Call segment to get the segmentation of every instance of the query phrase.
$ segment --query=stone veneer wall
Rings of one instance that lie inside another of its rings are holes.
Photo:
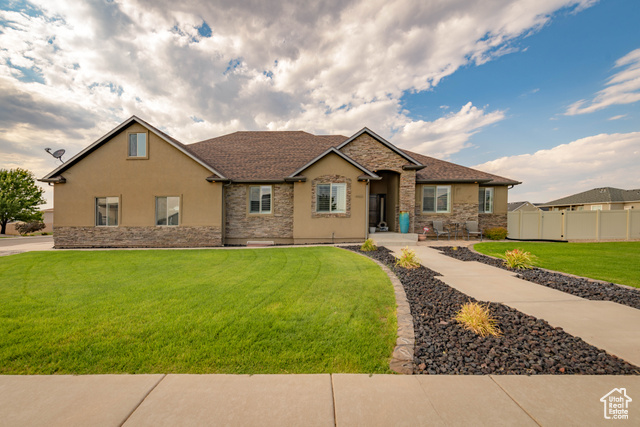
[[[401,166],[411,163],[370,136],[364,133],[341,149],[342,152],[370,170],[388,170],[396,172],[400,174],[400,183],[399,206],[396,210],[396,224],[399,224],[398,215],[400,211],[407,211],[410,215],[410,230],[412,230],[415,219],[415,181],[416,171],[404,171]]]
[[[502,227],[507,228],[507,214],[482,214],[477,215],[479,216],[479,229],[484,230],[491,228],[498,227]]]
[[[249,214],[248,207],[248,188],[253,185],[245,184],[232,184],[225,189],[225,202],[226,216],[225,239],[244,239],[248,240],[263,239],[293,239],[293,183],[288,183],[272,184],[272,214]]]
[[[351,218],[351,179],[338,175],[323,175],[312,180],[311,198],[311,206],[312,218]],[[346,212],[342,213],[320,213],[316,212],[316,206],[317,202],[316,193],[317,184],[328,184],[330,183],[346,183]]]
[[[205,226],[148,226],[128,227],[124,226],[110,227],[73,227],[63,226],[54,228],[54,248],[99,248],[103,247],[138,248],[191,247],[210,247],[222,245],[221,227]]]
[[[433,234],[433,221],[438,220],[443,221],[444,224],[451,223],[461,223],[463,224],[467,221],[478,221],[478,205],[473,203],[454,203],[452,205],[452,213],[446,214],[422,213],[420,204],[415,207],[416,217],[416,222],[414,230],[415,233],[423,233],[423,228],[427,225],[431,230],[429,234]]]

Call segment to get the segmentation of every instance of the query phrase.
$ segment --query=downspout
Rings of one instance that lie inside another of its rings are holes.
[[[371,181],[367,180],[365,186],[366,184],[365,195],[365,219],[364,223],[365,227],[365,240],[369,238],[369,225],[368,221],[369,213],[369,202],[370,182]]]

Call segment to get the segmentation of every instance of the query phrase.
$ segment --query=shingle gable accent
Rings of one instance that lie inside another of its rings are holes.
[[[226,178],[209,164],[194,153],[188,150],[186,146],[150,124],[134,115],[133,115],[96,141],[84,149],[67,161],[41,179],[42,182],[64,182],[60,174],[72,166],[128,127],[133,123],[137,123],[154,133],[163,140],[177,149],[220,178]]]

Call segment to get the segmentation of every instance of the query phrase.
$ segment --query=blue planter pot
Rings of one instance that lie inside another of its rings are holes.
[[[409,214],[408,212],[401,212],[399,215],[400,232],[403,233],[408,233],[409,231],[409,227],[410,223]]]

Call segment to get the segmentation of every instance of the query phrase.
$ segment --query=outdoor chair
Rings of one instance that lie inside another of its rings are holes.
[[[442,235],[446,235],[448,239],[449,240],[450,240],[450,236],[449,231],[445,231],[445,229],[442,221],[433,221],[433,227],[434,231],[436,234],[436,239],[439,240],[439,236]]]
[[[483,237],[482,232],[478,227],[478,222],[476,221],[466,221],[467,240],[469,240],[471,234],[472,235],[479,235],[481,242]]]

